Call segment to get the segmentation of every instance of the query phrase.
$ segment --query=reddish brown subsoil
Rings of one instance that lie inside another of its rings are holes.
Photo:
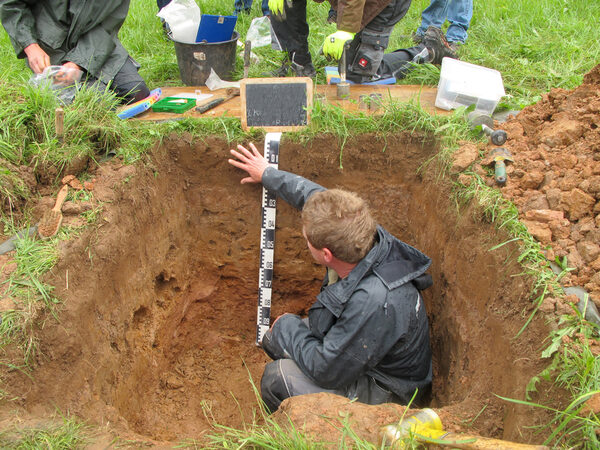
[[[252,421],[257,405],[251,380],[258,384],[267,357],[254,345],[255,335],[260,215],[260,186],[239,185],[240,172],[226,163],[231,144],[217,137],[198,142],[187,136],[167,139],[137,166],[122,166],[115,160],[95,170],[94,202],[103,208],[97,223],[78,238],[61,244],[59,262],[48,279],[65,302],[57,322],[50,317],[38,331],[41,352],[31,379],[16,371],[3,375],[11,400],[0,405],[4,416],[18,408],[20,415],[45,416],[59,408],[106,427],[123,436],[173,442],[188,438],[202,439],[214,422],[234,427]],[[514,338],[533,309],[530,285],[516,261],[519,250],[514,243],[490,250],[507,238],[482,219],[479,211],[470,205],[460,211],[451,197],[449,183],[438,177],[435,165],[422,165],[437,152],[435,142],[419,134],[380,138],[365,135],[345,143],[341,169],[339,142],[325,135],[306,143],[282,141],[280,168],[298,173],[329,187],[342,187],[358,192],[370,202],[380,223],[393,233],[431,256],[434,286],[425,292],[434,351],[434,380],[432,406],[438,408],[447,428],[524,442],[540,441],[529,426],[549,422],[544,413],[501,401],[496,395],[522,399],[527,382],[548,364],[539,357],[549,331],[540,313],[518,338]],[[574,92],[555,91],[502,126],[510,133],[507,145],[515,157],[504,193],[518,205],[527,221],[544,225],[540,215],[564,214],[557,223],[547,222],[555,255],[577,251],[584,261],[569,281],[597,293],[598,258],[592,258],[598,227],[598,129],[599,79],[597,67]],[[278,206],[273,305],[272,316],[286,312],[305,313],[319,288],[322,271],[310,258],[299,225],[299,214],[281,201]],[[286,410],[327,416],[339,400],[308,396],[287,401]],[[358,427],[368,439],[389,416],[355,404]],[[82,223],[77,205],[66,204],[65,225]],[[542,390],[536,400],[558,406],[560,393]],[[14,269],[9,254],[0,260],[4,274]],[[334,435],[316,425],[312,432],[330,440]],[[563,312],[565,304],[557,300],[547,312]],[[41,215],[48,200],[35,211]]]
[[[161,441],[200,437],[209,430],[212,421],[236,427],[251,419],[257,404],[249,378],[258,383],[267,357],[254,345],[260,215],[260,187],[239,184],[241,173],[226,162],[229,144],[217,138],[199,142],[168,138],[152,155],[151,163],[134,167],[107,164],[96,171],[95,200],[105,202],[97,226],[62,246],[60,262],[52,272],[57,294],[66,301],[59,323],[50,320],[40,332],[42,354],[32,379],[16,375],[10,378],[11,393],[20,396],[20,404],[28,410],[57,407],[96,422]],[[547,330],[538,318],[520,339],[512,341],[531,309],[527,280],[513,276],[520,272],[509,245],[491,253],[489,249],[502,240],[493,227],[475,220],[469,210],[457,216],[447,188],[431,174],[416,175],[418,167],[435,152],[434,143],[421,136],[399,136],[384,141],[368,135],[345,144],[342,170],[339,166],[339,147],[335,139],[324,136],[304,145],[283,140],[280,167],[307,176],[328,187],[341,186],[361,193],[372,204],[379,221],[393,233],[429,254],[435,260],[431,270],[436,285],[425,294],[431,320],[435,359],[434,406],[454,406],[457,418],[472,418],[487,404],[477,421],[481,433],[518,437],[518,414],[493,396],[497,394],[522,398],[525,383],[544,367],[537,357]],[[276,245],[273,316],[287,311],[304,313],[318,291],[322,269],[312,262],[298,224],[299,214],[283,203],[279,205]]]
[[[568,266],[575,269],[564,280],[566,286],[583,286],[599,308],[600,306],[600,64],[586,75],[581,86],[572,91],[553,89],[536,104],[528,107],[501,126],[510,136],[505,146],[512,154],[515,160],[508,170],[509,182],[502,190],[504,195],[517,205],[523,222],[531,233],[547,249],[546,253],[549,260],[566,257]]]

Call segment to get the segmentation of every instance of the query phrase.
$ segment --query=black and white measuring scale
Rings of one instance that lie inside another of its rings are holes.
[[[274,258],[276,214],[276,194],[263,187],[262,192],[260,245],[259,287],[258,300],[257,323],[257,331],[256,344],[259,346],[264,335],[268,330],[270,325],[270,317],[272,290]],[[278,168],[279,156],[279,147],[282,133],[267,133],[265,139],[264,156],[270,167]]]

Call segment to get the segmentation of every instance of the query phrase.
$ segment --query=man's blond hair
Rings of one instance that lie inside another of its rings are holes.
[[[365,200],[353,193],[339,189],[331,189],[313,194],[306,202],[302,211],[302,219],[305,234],[312,246],[318,249],[328,248],[336,258],[349,263],[358,263],[369,251],[373,245],[376,229],[376,223]]]

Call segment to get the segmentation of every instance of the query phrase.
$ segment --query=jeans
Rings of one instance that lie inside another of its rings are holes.
[[[234,5],[234,9],[236,15],[243,10],[250,10],[253,4],[253,0],[235,0]],[[262,0],[261,9],[264,16],[269,15],[268,0]]]
[[[431,0],[430,4],[422,13],[422,21],[420,26],[415,33],[422,37],[429,26],[434,26],[440,28],[447,18],[450,24],[446,33],[446,39],[450,42],[455,42],[464,43],[467,38],[467,33],[473,13],[473,0]]]

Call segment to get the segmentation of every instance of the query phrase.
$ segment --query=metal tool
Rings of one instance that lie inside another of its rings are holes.
[[[505,184],[507,179],[506,174],[506,162],[513,162],[514,160],[510,152],[506,148],[502,147],[497,147],[492,150],[490,154],[493,164],[494,162],[495,179],[498,184]]]
[[[23,239],[27,237],[31,238],[37,235],[38,226],[37,224],[27,228],[20,231],[1,244],[0,245],[0,256],[8,252],[16,249],[16,241]]]
[[[344,99],[348,97],[350,93],[350,84],[346,81],[347,59],[347,51],[349,47],[349,42],[346,42],[344,45],[341,58],[340,67],[340,81],[337,85],[337,99]]]
[[[471,128],[476,128],[477,126],[481,126],[483,132],[488,136],[489,136],[493,144],[498,146],[502,145],[506,142],[507,138],[507,133],[503,130],[493,130],[494,123],[492,118],[488,115],[475,111],[468,114],[467,119],[471,126]]]
[[[244,73],[243,71],[244,78],[248,78],[250,62],[251,52],[251,40],[246,40],[244,46]]]
[[[230,100],[235,97],[240,95],[240,88],[227,88],[226,93],[226,97],[222,97],[212,100],[205,104],[196,107],[196,111],[200,113],[204,113],[211,109],[212,109],[221,104]]]
[[[260,345],[264,334],[268,331],[270,324],[270,316],[272,289],[274,258],[275,230],[276,218],[276,206],[277,202],[275,193],[270,191],[263,187],[262,194],[261,216],[262,220],[261,224],[260,253],[259,284],[259,289],[257,319],[257,331],[256,344]],[[279,145],[282,133],[267,133],[265,139],[264,156],[271,167],[278,168],[279,152]]]

